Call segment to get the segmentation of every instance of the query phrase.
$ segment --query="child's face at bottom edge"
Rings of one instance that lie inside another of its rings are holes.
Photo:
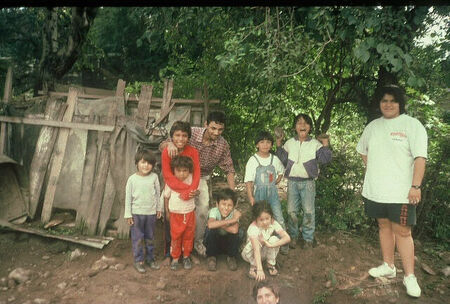
[[[222,217],[225,218],[229,215],[234,208],[234,204],[232,200],[230,199],[226,199],[228,200],[220,200],[217,204],[217,206]]]
[[[265,212],[262,212],[256,219],[256,224],[257,226],[265,229],[269,227],[272,223],[272,217],[269,213]]]
[[[137,166],[138,174],[142,176],[149,175],[153,168],[153,165],[145,160],[143,159],[141,159],[137,164]]]
[[[178,167],[179,168],[174,168],[174,174],[177,179],[181,181],[183,181],[187,179],[190,173],[189,169],[188,168]]]

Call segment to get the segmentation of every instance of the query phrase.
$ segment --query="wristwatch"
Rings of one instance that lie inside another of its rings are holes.
[[[419,189],[422,187],[419,185],[412,185],[411,187],[415,189]]]

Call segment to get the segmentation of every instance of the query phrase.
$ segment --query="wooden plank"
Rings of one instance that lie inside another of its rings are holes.
[[[6,153],[7,145],[7,125],[5,122],[1,122],[0,127],[0,154],[4,154],[6,155],[9,153]]]
[[[79,204],[79,208],[77,209],[76,222],[79,225],[86,222],[86,218],[88,217],[88,204],[90,203],[95,173],[97,152],[98,148],[97,144],[98,132],[92,132],[88,132],[85,161],[83,169],[81,191],[80,199]],[[99,121],[98,116],[90,115],[89,121],[95,123]]]
[[[206,83],[204,83],[204,116],[204,123],[206,123],[209,112],[209,110],[208,89]]]
[[[48,120],[32,118],[16,117],[4,116],[0,116],[0,121],[3,122],[16,123],[34,125],[48,126],[62,128],[78,129],[87,130],[92,130],[108,132],[111,132],[115,129],[113,125],[102,125],[86,123],[78,123],[61,121],[53,120]]]
[[[3,102],[8,103],[11,96],[12,90],[12,79],[13,75],[12,66],[9,66],[7,72],[4,89]]]
[[[42,186],[44,182],[44,178],[46,174],[53,149],[57,136],[58,130],[55,128],[46,126],[41,129],[31,163],[30,167],[29,178],[30,205],[29,210],[30,217],[34,218],[39,202]],[[52,98],[50,98],[47,103],[45,113],[45,117],[52,119],[62,119],[65,108],[65,105]]]
[[[164,99],[163,105],[161,106],[160,115],[158,119],[154,124],[156,126],[160,123],[167,117],[174,106],[176,104],[172,102],[173,83],[173,79],[169,80],[169,81],[165,80],[164,85],[163,99]]]
[[[152,98],[152,94],[153,86],[149,85],[143,85],[141,89],[141,92],[139,100],[137,113],[136,117],[136,121],[138,125],[139,125],[144,129],[148,128],[147,127],[148,120],[150,109]]]
[[[126,85],[126,82],[124,80],[120,79],[119,78],[118,83],[116,88],[115,95],[116,97],[120,97],[124,98],[124,94]]]
[[[96,234],[102,208],[104,195],[110,164],[110,148],[109,143],[110,133],[105,134],[99,134],[100,150],[97,160],[97,168],[90,201],[87,210],[86,227],[88,234]],[[111,105],[107,118],[107,124],[112,123],[115,119],[119,107],[123,105],[123,98],[118,97],[115,103]],[[120,95],[120,90],[124,89],[119,80],[118,89],[118,95]]]
[[[104,235],[107,223],[111,215],[112,208],[114,203],[116,193],[114,188],[114,184],[111,172],[109,170],[107,177],[104,194],[102,201],[102,205],[100,213],[99,218],[97,229],[97,235]]]
[[[185,99],[173,98],[172,101],[173,103],[190,104],[203,104],[203,100],[189,99]],[[79,98],[88,99],[102,99],[108,97],[115,96],[112,94],[107,96],[103,95],[89,94],[81,94],[80,93]],[[165,100],[161,97],[152,97],[152,104],[156,106],[160,106],[163,102]],[[52,91],[48,93],[51,96],[61,97],[68,96],[68,93],[62,92],[54,92]],[[126,100],[134,102],[138,102],[138,98],[134,97],[135,96],[131,96]],[[220,103],[220,100],[216,99],[213,99],[209,100],[210,105],[211,104],[216,104]],[[45,95],[41,89],[38,93],[40,95]]]
[[[85,238],[77,236],[76,237],[72,236],[67,236],[51,234],[47,232],[36,229],[30,228],[24,228],[20,226],[13,224],[3,220],[0,220],[0,226],[9,228],[13,230],[22,232],[41,236],[70,242],[80,244],[91,247],[101,249],[110,242],[111,238],[101,238],[97,239],[91,238]]]
[[[43,223],[47,223],[51,217],[55,194],[56,189],[56,185],[58,181],[66,148],[66,146],[70,130],[68,129],[60,129],[55,147],[55,153],[52,164],[47,187],[44,200],[43,208],[41,216],[41,220]],[[67,101],[67,108],[62,121],[71,121],[74,113],[75,105],[77,100],[78,90],[75,88],[69,88],[69,95]]]

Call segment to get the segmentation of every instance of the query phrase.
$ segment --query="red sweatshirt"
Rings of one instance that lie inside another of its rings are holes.
[[[189,193],[198,189],[200,177],[200,166],[198,150],[190,145],[186,145],[183,151],[178,155],[182,155],[190,157],[193,161],[193,170],[192,183],[189,185],[177,179],[172,172],[170,164],[171,160],[166,147],[163,151],[161,157],[162,163],[162,171],[165,182],[173,190],[180,193],[180,197],[184,200],[189,200]]]

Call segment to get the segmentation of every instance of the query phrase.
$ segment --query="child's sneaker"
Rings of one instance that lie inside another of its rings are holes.
[[[406,291],[409,296],[418,298],[421,294],[421,289],[418,284],[417,281],[417,279],[414,274],[410,274],[410,275],[404,277],[403,282],[404,286],[406,287]]]
[[[170,265],[170,269],[174,271],[177,270],[178,266],[178,260],[172,260]]]
[[[140,273],[145,273],[146,271],[142,262],[135,262],[134,264],[134,268]]]
[[[183,260],[183,265],[184,269],[187,269],[188,270],[192,268],[192,263],[190,257],[184,257]]]
[[[157,263],[155,259],[149,261],[147,260],[146,262],[149,267],[154,270],[156,270],[160,269],[160,267],[158,263]]]
[[[227,258],[227,262],[228,268],[232,271],[238,270],[237,269],[237,267],[236,258],[232,256],[228,256]]]
[[[385,261],[383,264],[377,267],[373,268],[372,268],[368,271],[369,275],[373,277],[374,278],[384,277],[389,278],[395,278],[396,276],[396,270],[395,265],[392,269]]]
[[[207,258],[207,262],[208,270],[211,271],[216,271],[216,258],[215,256],[211,256]]]

